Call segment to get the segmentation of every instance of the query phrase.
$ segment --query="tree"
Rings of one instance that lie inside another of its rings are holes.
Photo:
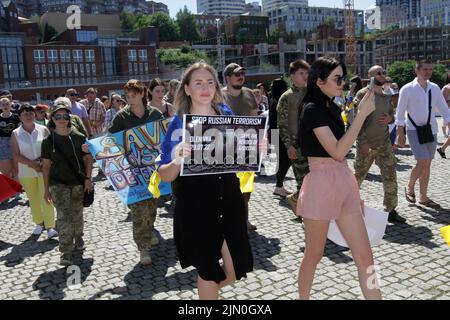
[[[58,33],[55,28],[50,25],[47,23],[46,23],[42,26],[41,24],[40,29],[40,42],[41,44],[46,43],[48,43],[55,40],[58,35]]]
[[[210,60],[205,53],[195,50],[188,46],[183,46],[179,49],[159,49],[157,53],[160,60],[166,65],[170,65],[175,67],[179,69],[183,69],[194,63],[198,61],[203,60],[211,64]]]
[[[191,43],[200,40],[200,34],[195,20],[195,16],[188,10],[185,5],[183,10],[180,9],[176,16],[176,22],[178,26],[180,32],[180,36],[181,40],[189,41]]]
[[[137,19],[137,15],[136,17],[134,14],[126,12],[122,12],[120,16],[120,25],[123,33],[130,33],[132,32]]]
[[[137,19],[133,27],[133,30],[136,31],[149,26],[153,26],[159,28],[159,37],[161,41],[176,41],[180,40],[180,34],[178,26],[170,16],[164,13],[160,12],[149,16],[143,15],[138,15]]]
[[[395,62],[388,67],[388,75],[392,78],[394,82],[398,83],[399,87],[401,87],[410,82],[413,81],[416,76],[415,71],[416,62],[412,60],[407,61],[399,61]],[[447,70],[446,66],[439,64],[433,64],[433,73],[430,81],[435,83],[441,87],[445,85],[447,74]]]
[[[433,72],[432,76],[430,80],[438,85],[442,88],[445,84],[447,77],[447,68],[445,65],[439,64],[434,64],[433,67]]]

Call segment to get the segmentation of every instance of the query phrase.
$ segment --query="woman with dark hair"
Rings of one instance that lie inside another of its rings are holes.
[[[174,110],[172,104],[169,103],[163,100],[165,95],[165,86],[163,82],[159,79],[154,79],[150,82],[149,87],[148,98],[150,106],[159,110],[160,110],[164,117],[165,118],[170,117],[174,115]]]
[[[377,285],[370,287],[374,279],[377,284],[372,253],[364,221],[358,185],[355,178],[346,161],[346,156],[355,141],[360,130],[367,116],[375,110],[374,96],[370,90],[360,102],[357,115],[351,127],[346,133],[339,107],[332,102],[333,98],[342,94],[346,76],[346,68],[344,64],[333,58],[321,57],[311,67],[307,86],[308,90],[304,100],[305,104],[300,117],[299,138],[302,154],[308,157],[310,172],[305,178],[301,189],[296,213],[303,218],[305,229],[305,247],[304,256],[299,271],[298,285],[300,299],[309,299],[316,268],[322,257],[327,236],[330,220],[335,220],[351,250],[353,258],[357,266],[360,285],[365,299],[381,299],[381,293]]]
[[[346,122],[346,130],[350,126],[354,119],[356,112],[354,108],[354,96],[355,98],[357,92],[363,88],[362,79],[358,76],[353,76],[350,80],[350,89],[348,94],[346,98],[346,106],[344,111],[346,114],[347,121]]]
[[[86,137],[71,127],[70,108],[65,104],[57,104],[52,111],[48,126],[51,132],[49,136],[43,141],[41,150],[43,178],[45,191],[44,198],[48,203],[53,202],[57,212],[57,225],[59,236],[60,264],[66,266],[73,264],[73,256],[74,250],[81,250],[85,248],[83,237],[84,222],[83,215],[83,203],[85,191],[91,192],[93,187],[91,179],[93,159],[91,155],[83,152],[82,147],[86,142]]]
[[[273,194],[285,197],[292,194],[283,187],[283,182],[288,171],[291,165],[291,161],[288,156],[286,148],[284,144],[278,136],[278,141],[271,141],[272,144],[276,144],[279,146],[278,161],[278,169],[276,173],[276,178],[277,180],[275,189]],[[278,128],[277,124],[278,118],[277,109],[278,101],[282,94],[288,90],[288,87],[286,83],[283,79],[279,78],[272,81],[271,86],[271,91],[272,93],[269,108],[269,126],[270,130],[277,130]]]

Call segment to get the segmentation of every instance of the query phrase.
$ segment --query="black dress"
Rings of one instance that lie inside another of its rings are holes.
[[[240,188],[239,181],[235,174],[223,174],[219,175],[205,175],[186,177],[179,177],[174,181],[173,188],[176,199],[174,222],[174,238],[182,268],[194,266],[203,280],[214,281],[218,283],[227,278],[219,262],[221,258],[221,250],[224,240],[227,244],[233,261],[236,278],[246,277],[246,272],[250,272],[253,268],[253,258],[249,241],[246,220],[244,200]]]

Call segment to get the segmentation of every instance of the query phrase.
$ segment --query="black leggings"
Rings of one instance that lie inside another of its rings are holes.
[[[289,169],[291,165],[291,161],[288,156],[288,154],[286,148],[281,140],[280,139],[279,146],[279,155],[278,170],[276,174],[276,180],[277,178],[276,187],[283,187],[283,182]]]

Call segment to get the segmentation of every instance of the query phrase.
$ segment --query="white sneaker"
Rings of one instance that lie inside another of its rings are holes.
[[[58,232],[52,228],[51,228],[47,230],[47,233],[48,239],[54,238],[54,237],[58,236]]]
[[[43,230],[44,229],[42,225],[36,225],[36,226],[33,232],[33,235],[37,235],[36,236],[41,234]]]

